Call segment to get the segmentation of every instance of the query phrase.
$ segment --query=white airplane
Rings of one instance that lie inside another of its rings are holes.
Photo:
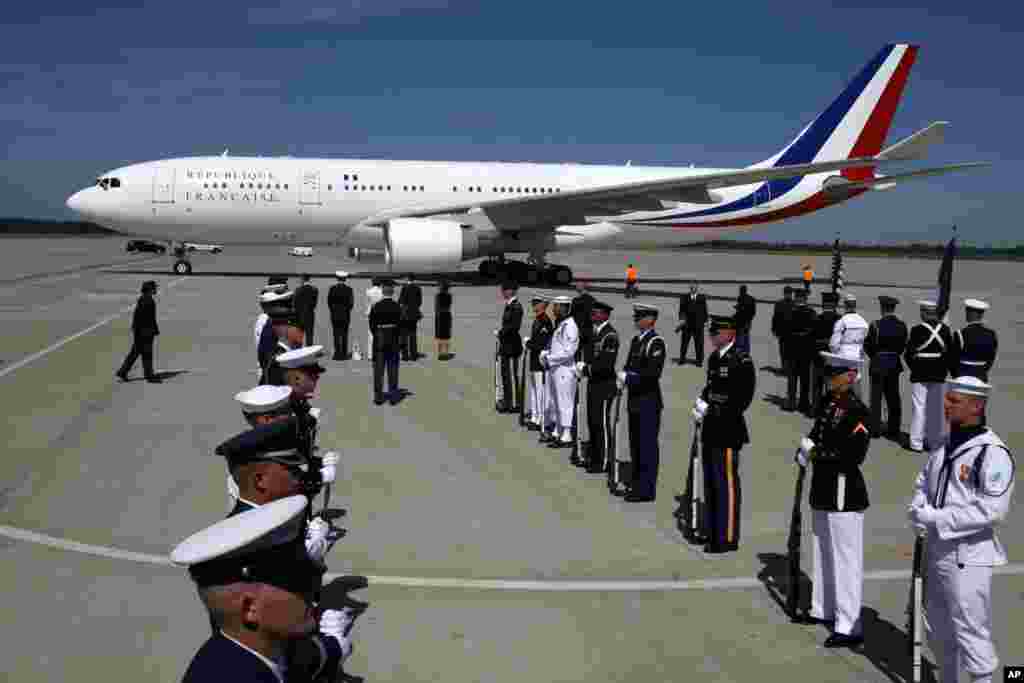
[[[183,242],[201,240],[225,244],[344,245],[359,263],[384,263],[391,272],[442,272],[456,269],[461,262],[487,256],[479,268],[484,275],[504,274],[532,283],[545,279],[559,285],[573,279],[568,267],[546,264],[547,253],[615,244],[626,246],[667,246],[715,238],[725,233],[813,212],[873,190],[889,189],[900,182],[986,164],[963,163],[882,176],[875,168],[891,162],[921,159],[930,145],[942,140],[947,122],[936,122],[883,150],[882,146],[919,48],[895,43],[884,47],[855,77],[839,96],[783,150],[766,160],[741,169],[504,163],[276,158],[222,156],[178,158],[135,164],[104,173],[94,185],[71,196],[66,205],[87,219],[119,232]],[[173,269],[179,275],[193,272],[186,252],[178,249]],[[505,261],[505,254],[527,254],[527,263]]]

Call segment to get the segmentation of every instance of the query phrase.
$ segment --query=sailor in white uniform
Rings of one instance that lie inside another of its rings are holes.
[[[548,350],[541,352],[541,361],[548,372],[548,398],[550,409],[555,419],[554,431],[547,440],[551,440],[562,446],[571,446],[573,442],[572,427],[577,379],[575,372],[575,356],[579,346],[579,329],[570,314],[571,300],[568,296],[556,296],[552,301],[557,322]]]
[[[915,482],[914,493],[907,513],[916,533],[926,539],[925,598],[925,628],[931,648],[939,660],[942,683],[956,683],[961,668],[970,675],[972,683],[989,683],[999,664],[992,637],[991,586],[993,567],[1007,564],[1007,552],[994,530],[1007,516],[1014,487],[1015,462],[1005,443],[986,425],[985,408],[992,386],[972,376],[960,376],[947,383],[943,409],[951,427],[948,439],[931,453]]]
[[[851,293],[844,296],[845,313],[834,325],[832,335],[829,342],[830,352],[848,358],[862,358],[864,342],[867,336],[869,326],[866,320],[856,311],[857,301],[856,297]]]

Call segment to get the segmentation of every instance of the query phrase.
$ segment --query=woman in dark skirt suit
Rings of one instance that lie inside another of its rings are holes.
[[[449,360],[452,356],[450,352],[450,343],[452,327],[452,314],[451,310],[453,298],[449,290],[449,283],[445,280],[441,280],[439,290],[435,297],[435,340],[439,360]]]

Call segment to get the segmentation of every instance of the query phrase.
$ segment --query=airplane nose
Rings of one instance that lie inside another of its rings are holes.
[[[66,202],[66,206],[77,213],[84,213],[84,196],[85,192],[84,190],[80,190],[69,197]]]

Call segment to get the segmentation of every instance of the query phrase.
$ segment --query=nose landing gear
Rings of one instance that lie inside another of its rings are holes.
[[[190,275],[192,272],[192,266],[187,257],[187,251],[183,243],[175,246],[172,251],[173,255],[176,259],[172,267],[172,273],[179,275]]]

